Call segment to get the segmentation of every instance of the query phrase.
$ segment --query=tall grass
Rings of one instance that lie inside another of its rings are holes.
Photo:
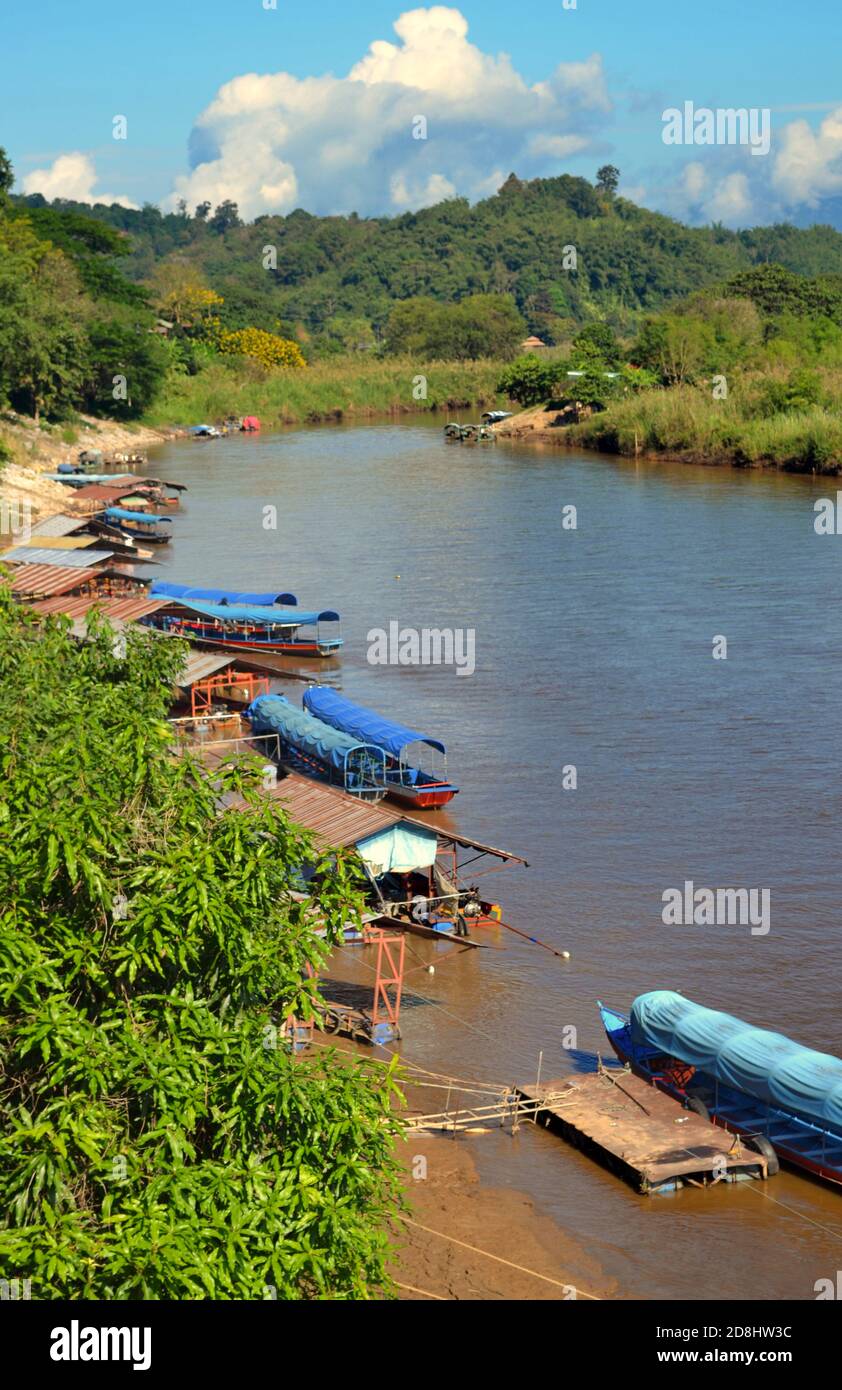
[[[566,441],[625,455],[640,452],[664,453],[703,462],[728,462],[741,466],[776,466],[787,470],[835,474],[842,470],[842,415],[835,403],[842,400],[842,371],[824,373],[824,393],[822,403],[772,414],[761,411],[762,387],[769,375],[738,380],[727,399],[714,399],[710,388],[685,386],[647,391],[622,401],[566,430]]]
[[[227,415],[256,414],[266,426],[397,413],[476,407],[484,409],[504,400],[495,391],[504,364],[492,361],[423,364],[409,359],[358,360],[355,356],[326,360],[296,371],[269,371],[246,359],[213,362],[194,376],[171,376],[163,393],[143,418],[148,425],[184,425],[215,421]]]

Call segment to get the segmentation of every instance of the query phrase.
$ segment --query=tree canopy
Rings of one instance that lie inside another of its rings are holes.
[[[231,767],[212,778],[192,757],[172,757],[173,732],[165,721],[172,683],[184,658],[184,646],[135,631],[121,645],[103,622],[92,619],[87,642],[72,639],[68,619],[43,619],[17,606],[0,588],[0,1032],[4,1061],[0,1103],[0,1265],[7,1277],[28,1277],[37,1298],[154,1299],[368,1298],[388,1292],[386,1220],[396,1209],[392,1070],[320,1049],[297,1057],[284,1039],[284,1020],[313,1016],[314,981],[309,976],[359,908],[359,872],[345,853],[327,856],[261,793],[254,769]],[[302,902],[300,870],[312,863],[318,887]]]

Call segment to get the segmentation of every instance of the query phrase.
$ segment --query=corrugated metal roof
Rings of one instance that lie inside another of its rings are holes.
[[[65,593],[80,586],[90,577],[85,572],[75,568],[66,568],[55,565],[31,564],[22,564],[1,582],[8,583],[13,594],[20,598],[38,598]]]
[[[87,502],[93,500],[107,502],[116,501],[123,497],[135,495],[136,483],[133,479],[130,485],[111,485],[91,484],[82,488],[76,489],[75,496],[78,501]]]
[[[208,653],[191,647],[188,657],[184,675],[179,678],[178,683],[179,687],[186,689],[198,681],[202,680],[234,664],[238,658],[234,655],[224,656],[217,653]],[[166,600],[148,600],[149,612],[155,607],[165,606]]]
[[[370,836],[391,828],[405,818],[379,804],[365,803],[325,784],[291,773],[277,782],[268,793],[294,821],[313,831],[317,839],[327,845],[338,847],[354,845]]]
[[[93,567],[113,557],[114,552],[110,550],[52,551],[50,549],[25,546],[21,546],[5,552],[0,557],[0,562],[14,564],[50,565],[83,569]]]
[[[296,773],[290,773],[271,788],[268,794],[283,807],[292,820],[313,831],[317,839],[330,846],[341,847],[352,845],[401,823],[421,826],[435,831],[441,840],[526,865],[527,861],[512,853],[483,843],[445,828],[387,808],[382,803],[374,804],[363,802],[334,787],[304,777]]]
[[[25,548],[41,548],[53,550],[67,550],[71,551],[80,549],[89,548],[96,543],[96,538],[92,536],[73,536],[69,535],[51,536],[40,535],[22,543]]]
[[[51,537],[62,537],[73,533],[87,524],[87,519],[83,517],[73,517],[66,514],[59,514],[45,519],[31,528],[31,536],[40,538]]]
[[[80,595],[68,597],[53,597],[31,604],[33,609],[43,614],[50,615],[61,613],[74,619],[83,619],[92,608],[97,607],[110,618],[126,621],[134,621],[162,607],[161,601],[129,596],[113,597],[102,595]]]

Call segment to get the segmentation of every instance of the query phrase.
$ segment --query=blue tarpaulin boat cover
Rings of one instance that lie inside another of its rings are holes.
[[[329,687],[308,687],[303,696],[303,704],[312,714],[335,728],[382,749],[396,759],[400,758],[401,752],[408,744],[422,742],[446,754],[445,744],[426,735],[382,718],[375,713],[354,704]]]
[[[105,509],[105,515],[108,520],[115,520],[139,523],[158,524],[165,522],[172,525],[172,518],[163,516],[126,510],[118,507],[110,507]]]
[[[634,1044],[655,1048],[718,1078],[722,1082],[765,1103],[780,1107],[826,1128],[842,1133],[842,1060],[809,1049],[780,1034],[753,1027],[730,1015],[706,1008],[670,991],[655,991],[637,997],[631,1009],[631,1031]]]
[[[219,605],[181,598],[174,598],[173,602],[209,618],[230,622],[234,621],[259,625],[277,625],[287,627],[316,624],[320,621],[339,621],[339,615],[331,610],[320,612],[307,612],[267,607],[253,607],[231,604]]]
[[[324,766],[344,773],[346,755],[363,746],[360,741],[338,731],[291,704],[284,696],[259,696],[245,712],[255,734],[276,734],[287,744],[320,762]]]
[[[156,580],[150,590],[150,596],[163,596],[188,599],[195,599],[222,604],[237,604],[247,606],[264,606],[285,605],[294,608],[297,604],[296,595],[289,593],[270,593],[231,591],[214,588],[200,588]]]

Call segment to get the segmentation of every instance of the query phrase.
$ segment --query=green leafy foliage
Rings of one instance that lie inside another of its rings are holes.
[[[86,643],[72,640],[67,619],[40,621],[0,591],[0,1035],[4,1065],[0,1093],[0,1266],[5,1276],[31,1278],[33,1298],[152,1299],[368,1298],[388,1292],[386,1223],[397,1207],[393,1158],[395,1071],[323,1050],[299,1057],[288,1050],[280,1029],[287,1016],[312,1017],[315,971],[360,903],[359,872],[345,854],[324,855],[257,790],[254,768],[231,766],[212,778],[192,757],[173,757],[165,710],[184,652],[182,645],[133,632],[118,651],[110,628],[93,618]],[[301,902],[299,872],[304,862],[316,865],[316,897]]]
[[[164,380],[169,363],[169,354],[160,339],[137,325],[131,312],[112,311],[110,316],[98,317],[89,328],[84,381],[84,401],[86,408],[96,413],[125,418],[133,418],[143,413],[153,402]],[[114,377],[125,377],[127,396],[114,395]]]
[[[397,305],[391,313],[386,329],[385,351],[394,355],[415,355],[424,360],[455,361],[485,358],[506,359],[525,335],[526,326],[511,297],[498,295],[474,295],[452,305],[441,304],[428,297],[409,299]]]
[[[554,361],[549,362],[534,353],[526,353],[515,359],[503,372],[497,385],[497,390],[524,407],[529,407],[548,400],[553,393],[560,373],[560,364]]]
[[[302,323],[313,338],[315,352],[336,316],[366,320],[382,338],[397,302],[422,298],[451,305],[474,295],[510,295],[531,330],[551,342],[562,341],[564,325],[578,326],[599,317],[628,334],[643,316],[675,303],[702,288],[720,285],[745,272],[767,273],[767,263],[777,262],[787,273],[813,277],[842,275],[842,235],[827,226],[800,229],[784,225],[733,232],[722,227],[692,228],[635,205],[613,192],[615,170],[605,165],[599,187],[573,176],[523,181],[511,175],[497,194],[474,205],[458,198],[396,217],[314,216],[300,209],[286,216],[266,215],[245,226],[230,208],[192,216],[145,208],[62,206],[127,234],[124,270],[135,282],[147,281],[163,258],[186,254],[229,305],[238,286],[249,293],[248,322],[263,328]],[[266,244],[277,250],[277,269],[266,271],[261,262]],[[577,249],[577,269],[565,269],[565,248]],[[247,326],[226,320],[228,328]]]

